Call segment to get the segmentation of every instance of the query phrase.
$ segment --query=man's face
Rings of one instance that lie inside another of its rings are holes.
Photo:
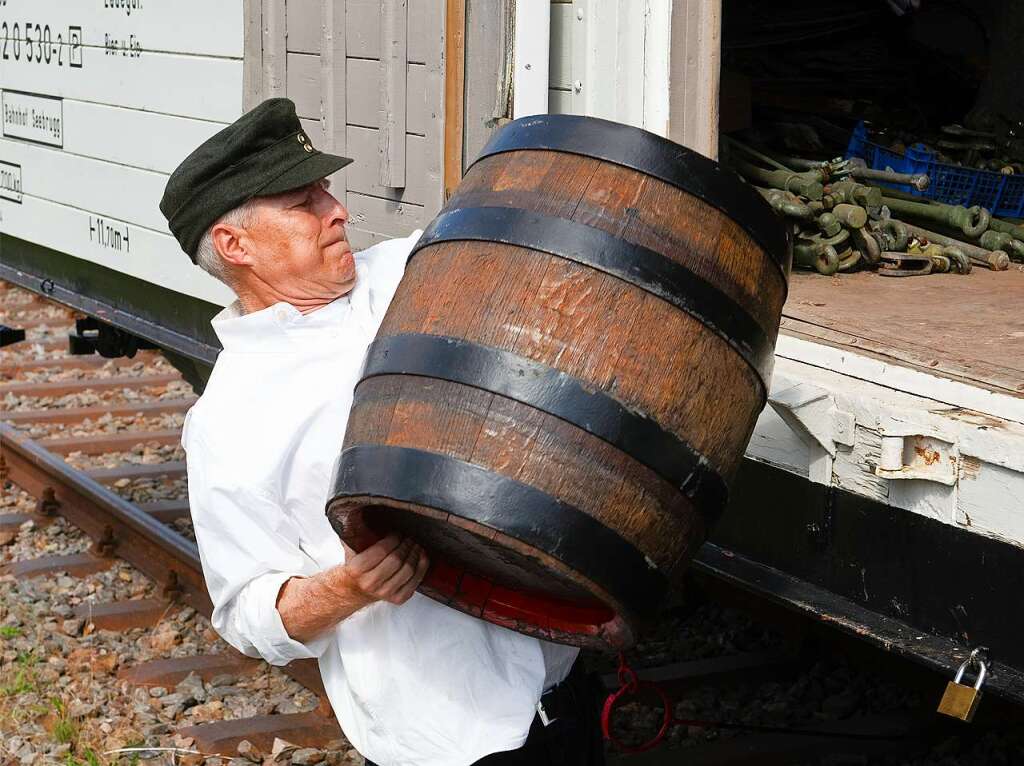
[[[355,284],[355,263],[345,230],[349,211],[328,191],[329,181],[324,180],[275,196],[256,198],[253,219],[245,229],[243,243],[252,260],[251,276],[296,306],[334,299],[349,292]]]

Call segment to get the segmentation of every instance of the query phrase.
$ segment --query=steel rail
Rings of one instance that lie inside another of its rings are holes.
[[[0,421],[0,481],[9,480],[35,497],[43,497],[46,489],[51,489],[56,502],[55,513],[65,518],[98,544],[113,544],[112,555],[124,560],[159,584],[165,599],[190,606],[209,619],[214,609],[206,587],[197,545],[164,524],[158,516],[126,500],[91,477],[67,464],[61,456],[50,452],[45,447],[7,423]],[[314,693],[322,700],[326,697],[315,660],[296,660],[280,669]]]
[[[927,668],[949,679],[970,653],[970,648],[949,638],[929,634],[900,620],[886,616],[813,584],[710,543],[704,543],[692,563],[692,573],[704,582],[708,591],[728,602],[744,593],[763,603],[794,614],[812,624],[819,624]],[[1024,673],[996,659],[990,663],[984,690],[1018,704],[1024,703]]]
[[[0,474],[38,498],[49,487],[60,507],[57,512],[97,542],[113,543],[116,556],[130,563],[163,587],[164,595],[188,604],[207,617],[212,614],[212,605],[204,582],[198,546],[90,477],[68,465],[65,461],[7,423],[0,422],[0,457],[3,461]]]

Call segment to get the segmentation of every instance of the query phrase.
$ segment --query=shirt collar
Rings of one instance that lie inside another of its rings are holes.
[[[304,314],[287,302],[280,302],[256,312],[245,314],[237,300],[217,314],[210,322],[224,349],[230,351],[247,351],[276,352],[292,350],[305,340],[321,340],[326,335],[338,332],[342,323],[369,308],[367,276],[361,263],[356,265],[356,285],[351,292],[308,314]]]

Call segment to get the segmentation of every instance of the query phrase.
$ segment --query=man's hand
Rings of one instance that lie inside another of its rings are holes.
[[[381,600],[398,605],[405,603],[413,594],[425,575],[429,562],[424,550],[410,538],[403,539],[395,535],[389,535],[350,559],[340,569],[344,569],[347,577],[340,578],[341,598],[354,591],[365,599],[365,605]]]
[[[424,550],[410,538],[389,535],[358,554],[353,555],[343,564],[308,578],[293,577],[284,584],[277,598],[277,609],[287,632],[294,640],[303,642],[313,638],[357,611],[377,601],[385,601],[397,605],[405,603],[413,594],[427,572],[429,560]]]

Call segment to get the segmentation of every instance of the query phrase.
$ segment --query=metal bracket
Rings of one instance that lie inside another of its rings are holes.
[[[37,502],[35,511],[38,515],[46,517],[51,517],[56,516],[61,507],[60,501],[56,499],[54,487],[50,486],[45,486]]]
[[[166,581],[162,588],[162,596],[167,600],[173,603],[178,601],[184,596],[184,589],[176,571],[172,569],[167,572]]]
[[[118,542],[110,525],[105,525],[100,538],[95,541],[90,550],[93,554],[103,558],[110,558],[114,555]]]
[[[76,331],[69,334],[69,353],[73,355],[86,355],[98,353],[105,358],[134,357],[139,349],[155,349],[159,347],[151,342],[91,317],[76,319]]]
[[[934,437],[917,434],[882,434],[881,441],[881,453],[879,463],[874,471],[877,476],[890,479],[921,479],[951,486],[957,483],[960,461],[960,455],[957,443],[945,441]]]
[[[768,403],[788,426],[826,451],[831,458],[836,457],[836,445],[854,446],[855,418],[853,414],[838,409],[833,395],[827,390],[809,383],[798,383],[770,394]]]

